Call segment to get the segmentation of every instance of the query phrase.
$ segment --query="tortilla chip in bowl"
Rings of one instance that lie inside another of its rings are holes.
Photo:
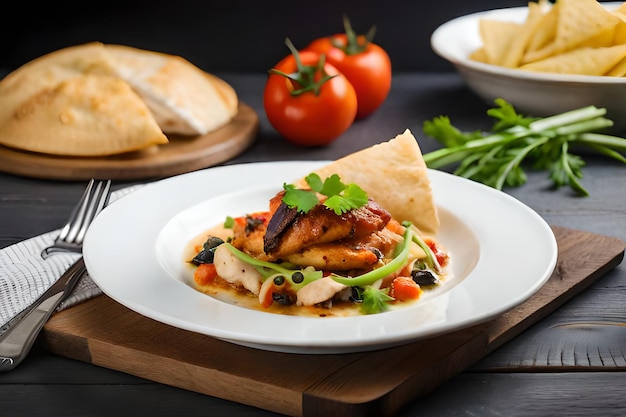
[[[443,24],[432,33],[431,44],[434,52],[454,65],[469,87],[480,97],[490,104],[498,97],[512,104],[518,111],[531,116],[547,116],[590,105],[607,108],[607,116],[615,122],[614,130],[626,129],[626,104],[623,99],[626,89],[626,15],[626,6],[619,2],[600,3],[595,0],[558,0],[553,4],[543,0],[532,1],[525,7],[506,8],[480,12],[460,17]]]

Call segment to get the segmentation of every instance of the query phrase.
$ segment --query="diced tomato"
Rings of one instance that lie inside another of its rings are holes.
[[[194,274],[194,280],[197,284],[202,286],[207,285],[213,282],[217,275],[215,265],[210,263],[200,264],[197,268]]]
[[[400,301],[417,300],[421,295],[422,291],[420,287],[411,277],[403,276],[399,276],[394,279],[391,285],[390,294],[395,300]]]
[[[426,243],[433,252],[438,262],[442,267],[447,265],[446,264],[448,263],[449,259],[449,255],[441,250],[435,242],[429,239],[425,241]]]

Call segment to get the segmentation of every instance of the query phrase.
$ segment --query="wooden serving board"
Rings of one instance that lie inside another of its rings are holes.
[[[376,351],[344,354],[314,355],[292,354],[262,351],[233,344],[159,323],[129,310],[106,296],[100,296],[54,315],[44,328],[40,341],[54,353],[166,384],[288,415],[312,417],[390,416],[406,404],[427,393],[454,375],[461,372],[484,356],[556,309],[622,261],[626,244],[621,239],[554,226],[559,249],[557,266],[550,280],[527,301],[493,321],[434,338]]]
[[[143,151],[108,157],[69,157],[48,155],[16,150],[0,145],[0,170],[8,173],[30,177],[59,180],[88,180],[92,178],[105,178],[115,180],[155,179],[185,173],[219,164],[236,156],[247,149],[255,141],[259,127],[259,120],[255,110],[240,101],[238,113],[228,124],[208,134],[194,137],[168,136],[169,143]]]

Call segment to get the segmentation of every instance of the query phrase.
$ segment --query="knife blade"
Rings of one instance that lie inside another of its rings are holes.
[[[77,283],[87,272],[82,255],[77,261],[69,267],[67,271],[30,306],[4,326],[4,331],[0,336],[0,372],[12,370],[25,358],[32,347],[38,335],[49,318],[59,305],[71,292]]]

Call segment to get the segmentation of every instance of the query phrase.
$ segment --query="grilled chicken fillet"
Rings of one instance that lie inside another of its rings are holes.
[[[312,266],[319,269],[343,271],[375,265],[402,237],[385,228],[391,219],[390,213],[371,199],[365,206],[351,210],[340,216],[320,203],[307,213],[299,213],[282,202],[283,192],[279,192],[270,202],[269,221],[259,222],[254,229],[241,226],[235,228],[232,244],[239,249],[259,259],[270,261],[284,260],[302,266]]]

